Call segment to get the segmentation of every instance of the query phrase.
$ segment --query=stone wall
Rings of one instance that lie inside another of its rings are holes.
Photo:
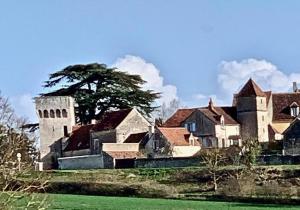
[[[215,136],[215,126],[213,122],[205,116],[202,112],[198,111],[194,111],[181,125],[182,127],[186,127],[184,125],[187,123],[196,123],[196,131],[194,132],[192,132],[194,136],[201,137],[199,136],[208,135]]]
[[[160,158],[136,159],[135,162],[135,167],[138,168],[160,168],[181,167],[194,167],[199,166],[201,165],[201,161],[200,157],[196,158],[197,157],[188,157],[182,158],[184,157],[180,158]],[[296,164],[300,164],[300,155],[293,155],[295,156],[289,155],[266,155],[262,156],[257,157],[257,164],[260,165],[283,165]]]
[[[139,150],[139,145],[140,147],[139,143],[104,143],[102,147],[102,151],[134,151],[138,152]]]
[[[102,155],[86,155],[84,156],[78,156],[70,157],[58,158],[59,169],[65,170],[82,169],[95,169],[104,168],[103,157]]]
[[[147,132],[150,125],[150,123],[138,112],[134,109],[133,109],[123,121],[117,126],[116,131],[116,143],[122,143],[126,140],[129,135],[136,133]]]
[[[195,166],[193,167],[200,166],[200,158],[182,157],[178,157],[176,158],[161,158],[149,159],[151,158],[145,159],[136,159],[135,162],[135,168],[162,168],[181,167],[188,167]]]
[[[63,157],[67,157],[78,156],[86,155],[90,155],[91,153],[90,149],[85,149],[81,150],[67,151],[65,151],[63,153]]]

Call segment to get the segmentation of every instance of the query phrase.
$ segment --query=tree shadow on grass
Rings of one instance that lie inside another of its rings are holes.
[[[300,206],[299,204],[295,205],[296,204],[291,205],[283,204],[268,204],[252,203],[231,203],[230,206],[233,207],[239,207],[245,209],[252,208],[256,208],[254,207],[261,209],[267,208],[268,209],[290,209],[292,207],[298,207],[300,210]]]

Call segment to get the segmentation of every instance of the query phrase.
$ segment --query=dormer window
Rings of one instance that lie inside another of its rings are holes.
[[[290,106],[290,112],[291,116],[296,117],[299,115],[299,105],[295,102],[293,102]]]

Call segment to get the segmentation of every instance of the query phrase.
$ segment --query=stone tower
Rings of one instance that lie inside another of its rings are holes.
[[[266,95],[256,83],[250,78],[248,81],[237,95],[236,97],[237,119],[241,126],[241,135],[243,140],[250,138],[256,138],[260,142],[268,142],[268,121],[267,116],[268,118],[267,111],[267,99]]]
[[[39,119],[40,139],[40,148],[41,158],[44,164],[44,168],[51,168],[55,167],[57,157],[61,157],[62,147],[62,141],[72,130],[72,128],[75,124],[75,112],[74,107],[75,103],[73,98],[68,96],[44,96],[35,98],[36,110]]]

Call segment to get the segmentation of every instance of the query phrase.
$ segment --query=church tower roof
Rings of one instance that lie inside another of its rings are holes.
[[[266,97],[266,95],[258,85],[250,78],[238,94],[238,97],[248,97],[255,96]]]

